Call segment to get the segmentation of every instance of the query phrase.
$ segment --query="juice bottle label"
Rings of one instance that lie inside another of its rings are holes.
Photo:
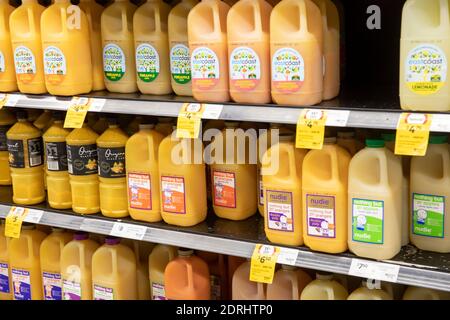
[[[4,73],[6,71],[5,64],[5,60],[4,55],[2,51],[0,51],[0,73]]]
[[[97,152],[97,144],[92,144],[90,145],[67,145],[67,149],[68,169],[69,173],[73,175],[86,175],[97,174],[98,170],[97,159],[98,161]]]
[[[11,127],[12,126],[2,125],[0,127],[0,151],[7,151],[8,149],[6,133]]]
[[[153,283],[152,281],[152,300],[167,300],[166,296],[165,295],[165,289],[164,285],[157,283]]]
[[[128,183],[130,204],[130,208],[144,210],[151,210],[152,208],[151,180],[151,176],[149,174],[133,173],[128,173]]]
[[[376,244],[384,244],[384,201],[360,199],[352,199],[352,237],[353,241]]]
[[[77,282],[63,279],[63,299],[66,300],[81,300],[81,284]]]
[[[442,238],[444,237],[444,228],[445,206],[445,196],[428,195],[413,193],[413,233],[417,235],[424,236]]]
[[[264,195],[263,184],[262,175],[258,171],[258,179],[259,197],[259,205],[264,205]],[[259,169],[257,170],[259,171]]]
[[[299,52],[292,48],[279,48],[274,54],[272,58],[272,87],[276,90],[282,93],[293,93],[299,91],[303,84],[305,79],[305,65],[303,57]]]
[[[266,193],[267,208],[268,228],[274,230],[290,232],[294,231],[293,205],[292,200],[292,193],[290,192],[267,190]]]
[[[57,273],[43,272],[43,279],[44,299],[47,300],[62,300],[62,287],[61,274]]]
[[[43,141],[41,137],[37,138],[29,139],[27,141],[28,146],[29,164],[30,168],[31,167],[39,166],[43,164]]]
[[[17,76],[18,80],[23,83],[30,83],[34,78],[36,74],[36,64],[35,57],[31,50],[24,46],[20,46],[15,49],[14,54],[15,69]]]
[[[113,148],[103,148],[99,147],[98,149],[99,177],[108,178],[121,178],[126,176],[125,169],[125,147]]]
[[[0,263],[0,293],[10,293],[9,276],[9,268],[7,263]]]
[[[47,165],[47,169],[50,171],[68,171],[67,154],[67,147],[65,142],[48,142],[44,145],[46,145]]]
[[[437,46],[430,44],[422,44],[410,51],[406,59],[405,68],[406,82],[410,90],[416,94],[425,95],[435,94],[437,92],[445,85],[447,74],[447,59],[445,54],[442,49]]]
[[[162,203],[163,207],[163,211],[172,213],[181,214],[186,214],[185,201],[185,183],[183,177],[179,177],[161,176]]]
[[[8,139],[7,142],[7,147],[9,155],[9,164],[11,168],[25,168],[25,158],[23,142],[22,140],[18,140]]]
[[[307,225],[307,232],[309,236],[321,237],[326,238],[336,238],[335,210],[335,197],[333,196],[313,195],[307,194],[306,197]]]
[[[14,299],[17,300],[31,300],[31,289],[30,272],[25,270],[15,269],[13,267],[12,272],[12,279],[14,295]]]
[[[139,45],[136,49],[136,68],[139,79],[145,82],[151,82],[155,80],[158,76],[160,71],[160,64],[159,55],[156,49],[151,45],[147,43]]]
[[[235,173],[229,172],[213,171],[214,198],[214,205],[217,206],[231,208],[236,208],[236,182]]]
[[[94,293],[93,291],[94,300],[114,300],[114,296],[113,289],[111,288],[106,287],[98,285],[94,285]]]
[[[211,275],[210,278],[210,282],[211,290],[210,288],[211,294],[211,300],[222,300],[221,287],[221,278],[215,275]]]
[[[199,47],[193,50],[191,58],[191,70],[192,74],[193,84],[197,89],[202,90],[206,90],[211,89],[217,85],[219,81],[220,74],[219,69],[219,60],[215,52],[209,48],[205,47]]]
[[[44,49],[44,72],[46,76],[46,80],[51,84],[56,85],[62,83],[67,72],[66,59],[62,51],[58,48],[54,46],[50,46]]]
[[[234,89],[241,91],[250,91],[256,88],[260,80],[261,76],[261,71],[260,60],[256,52],[252,48],[246,47],[236,47],[232,52],[230,56],[230,71],[231,83]]]
[[[112,81],[119,81],[124,75],[126,71],[126,62],[125,55],[122,49],[118,45],[114,44],[107,44],[103,50],[103,55],[104,73],[107,80]]]
[[[170,57],[171,71],[172,77],[176,83],[181,84],[185,84],[191,82],[191,63],[190,59],[189,48],[184,44],[176,44],[171,48]]]

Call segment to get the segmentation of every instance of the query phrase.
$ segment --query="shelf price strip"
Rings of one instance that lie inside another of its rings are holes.
[[[83,98],[78,97],[74,97],[71,101],[69,106],[67,112],[64,124],[64,128],[81,128],[84,122],[88,111],[93,111],[100,112],[102,109],[106,101],[105,99]]]
[[[199,137],[201,125],[202,118],[207,119],[218,119],[222,111],[223,105],[206,104],[192,103],[185,103],[180,110],[177,121],[177,128],[176,137],[179,138],[195,139]]]
[[[358,259],[353,258],[351,264],[348,274],[353,276],[371,279],[375,280],[393,282],[397,282],[400,267],[399,265],[383,263],[364,260]]]
[[[0,110],[5,106],[14,107],[17,103],[19,99],[19,95],[9,94],[0,93]]]
[[[36,210],[25,208],[12,206],[6,218],[5,233],[5,237],[18,238],[20,237],[22,223],[24,222],[38,223],[43,215],[43,210]]]
[[[138,225],[129,224],[127,223],[116,222],[115,221],[109,235],[123,238],[127,238],[137,240],[143,240],[147,230],[147,227]]]
[[[395,145],[395,155],[424,156],[426,153],[428,144],[430,128],[432,121],[432,114],[407,113],[401,113],[397,126],[396,140]]]

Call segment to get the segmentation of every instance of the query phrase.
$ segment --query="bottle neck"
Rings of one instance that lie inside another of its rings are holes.
[[[34,4],[36,3],[37,5],[38,1],[36,0],[22,0],[22,5],[27,4]]]
[[[56,4],[68,4],[71,2],[68,0],[54,0],[52,1]]]
[[[196,5],[199,1],[197,0],[182,0],[182,3],[192,5],[192,6]]]

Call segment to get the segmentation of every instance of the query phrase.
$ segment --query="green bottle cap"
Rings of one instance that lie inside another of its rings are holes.
[[[366,146],[369,148],[383,148],[385,145],[385,141],[381,139],[366,139]]]
[[[386,142],[390,142],[395,141],[396,136],[395,133],[384,133],[381,135],[384,141]]]
[[[443,144],[448,143],[448,136],[444,135],[431,135],[429,139],[429,144]]]

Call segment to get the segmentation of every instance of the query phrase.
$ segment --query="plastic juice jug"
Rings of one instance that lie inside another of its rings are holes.
[[[190,11],[198,2],[198,0],[183,0],[171,10],[168,17],[168,33],[170,52],[170,61],[171,81],[172,89],[177,95],[188,96],[192,96],[191,70],[189,49],[188,45],[188,27],[187,18]]]
[[[9,4],[8,0],[1,0],[0,3],[0,92],[9,92],[18,90],[14,63],[13,52],[11,44],[10,32],[9,27],[9,19],[10,15],[15,8]]]
[[[106,8],[101,15],[101,29],[103,49],[103,65],[105,86],[109,92],[130,93],[137,91],[136,77],[135,54],[133,35],[133,15],[137,6],[126,0],[114,0],[116,1]]]
[[[333,276],[328,274],[320,274],[316,274],[316,279],[309,283],[303,290],[300,297],[300,300],[346,300],[348,296],[347,290],[340,284],[337,281],[333,280]]]
[[[65,245],[72,240],[73,236],[71,233],[67,232],[63,229],[57,228],[53,228],[53,232],[42,241],[40,248],[40,261],[42,277],[43,295],[44,300],[62,300],[62,287],[61,268],[60,264],[62,251]]]
[[[366,142],[367,147],[356,154],[352,159],[349,166],[348,211],[348,244],[350,251],[359,256],[380,260],[392,258],[401,250],[402,201],[397,198],[402,194],[402,168],[401,159],[385,148],[383,140],[367,140]]]
[[[336,144],[336,138],[325,138],[325,142],[322,150],[312,150],[307,154],[303,160],[302,200],[303,204],[303,238],[306,246],[316,251],[320,251],[330,253],[340,253],[347,250],[347,219],[348,215],[347,206],[348,172],[348,168],[351,157],[349,153],[343,148]]]
[[[3,220],[0,221],[0,300],[12,300],[12,290],[11,271],[10,267],[8,247],[10,239],[4,235],[5,229]]]
[[[224,255],[202,251],[198,251],[197,256],[205,261],[208,265],[210,272],[211,300],[222,300],[227,299],[228,295],[227,278],[227,273],[226,258]]]
[[[43,160],[43,144],[41,131],[27,121],[26,113],[22,112],[17,112],[18,122],[11,127],[7,134],[7,143],[9,155],[9,162],[11,173],[13,188],[13,199],[14,203],[25,205],[31,205],[40,203],[45,200]]]
[[[264,283],[254,282],[249,280],[250,276],[250,261],[246,261],[238,267],[234,273],[232,283],[232,300],[266,300],[266,286]]]
[[[98,152],[99,178],[100,208],[103,215],[109,217],[119,218],[128,216],[128,205],[125,156],[125,147],[128,137],[117,124],[116,120],[111,119],[109,127],[97,140]]]
[[[280,269],[276,272],[274,276],[273,283],[267,286],[267,300],[299,300],[301,293],[308,283],[312,281],[311,277],[307,273],[302,270],[295,267],[286,265],[282,265]]]
[[[450,154],[447,136],[431,136],[425,157],[413,157],[411,164],[411,189],[412,219],[410,232],[411,242],[420,249],[425,250],[446,253],[450,252],[450,220],[448,210],[450,203]]]
[[[393,300],[393,297],[388,293],[382,289],[372,288],[370,286],[366,281],[363,281],[363,286],[355,290],[348,296],[347,300]]]
[[[80,0],[79,6],[85,13],[88,21],[90,38],[90,42],[91,58],[93,79],[92,86],[92,90],[95,91],[104,90],[105,88],[104,80],[103,75],[102,46],[101,31],[101,15],[103,11],[103,7],[99,4],[93,0]]]
[[[167,264],[174,259],[177,255],[177,249],[176,247],[160,244],[159,244],[154,247],[148,259],[149,261],[149,275],[151,290],[151,300],[166,300],[165,287],[165,281],[164,274]]]
[[[40,246],[46,235],[46,234],[36,229],[35,225],[23,224],[20,238],[11,238],[8,245],[9,249],[9,258],[12,277],[12,282],[13,296],[14,300],[42,300],[42,282],[39,255],[40,257]]]
[[[9,165],[9,156],[7,144],[7,138],[6,134],[7,132],[17,120],[13,113],[6,109],[1,109],[0,112],[0,185],[11,185],[12,181],[11,176]]]
[[[126,154],[125,160],[127,176],[128,198],[128,210],[132,218],[136,220],[151,222],[161,221],[160,194],[158,162],[158,149],[163,137],[159,132],[155,131],[153,124],[141,124],[139,127],[139,132],[135,134],[127,141],[125,150]]]
[[[412,286],[407,288],[403,296],[403,300],[450,300],[450,293],[427,288],[413,287]]]
[[[320,9],[310,0],[283,0],[272,10],[270,22],[270,31],[272,78],[271,88],[273,101],[280,104],[305,106],[317,104],[323,100],[323,29]]]
[[[397,283],[393,283],[389,282],[381,281],[381,288],[391,296],[392,296],[394,300],[401,300],[402,297],[405,291],[405,286]],[[374,281],[376,280],[371,280]]]
[[[179,249],[178,252],[178,256],[167,264],[164,274],[165,282],[165,291],[167,299],[172,300],[210,300],[211,287],[210,286],[210,273],[207,263],[199,257],[195,256],[193,250]]]
[[[357,142],[355,138],[355,133],[351,131],[338,131],[337,134],[337,144],[345,149],[349,152],[351,156],[355,155],[359,150],[358,149]]]
[[[191,59],[192,92],[195,99],[200,101],[224,102],[230,100],[229,87],[227,37],[227,15],[230,8],[226,3],[219,0],[203,0],[191,10],[188,16],[188,36]]]
[[[403,7],[401,39],[400,74],[400,102],[402,109],[411,110],[436,111],[446,111],[450,109],[450,86],[447,80],[447,62],[450,56],[449,36],[450,30],[449,4],[447,0],[408,0]]]
[[[159,162],[158,160],[160,183],[160,193],[161,213],[162,217],[166,223],[182,226],[193,226],[206,219],[207,210],[205,165],[203,161],[203,145],[201,139],[175,139],[175,132],[163,139],[159,147]]]
[[[147,0],[147,2],[140,6],[133,15],[133,25],[135,52],[136,58],[137,85],[140,91],[145,94],[156,94],[160,95],[172,93],[170,74],[169,55],[168,32],[168,17],[171,7],[161,0]]]
[[[228,291],[228,296],[225,298],[229,300],[232,298],[232,286],[233,276],[238,267],[245,262],[246,262],[246,258],[231,256],[227,256],[227,273],[228,281],[227,279]]]
[[[73,130],[66,138],[67,148],[68,169],[72,196],[72,208],[74,212],[82,214],[93,214],[100,211],[99,193],[98,166],[97,147],[96,142],[98,135],[85,123],[82,128]]]
[[[155,127],[155,130],[159,132],[165,137],[169,135],[173,132],[173,122],[172,118],[168,118],[158,117],[158,122]]]
[[[264,155],[262,161],[263,186],[265,206],[265,215],[264,219],[265,225],[265,232],[269,241],[286,245],[299,246],[303,244],[302,210],[302,163],[307,151],[304,149],[296,149],[293,135],[289,134],[280,136],[280,142],[272,146]],[[278,161],[278,170],[272,173],[264,171],[274,171],[271,167],[271,163]]]
[[[96,133],[100,135],[105,131],[109,128],[107,118],[106,116],[100,116],[92,128]]]

